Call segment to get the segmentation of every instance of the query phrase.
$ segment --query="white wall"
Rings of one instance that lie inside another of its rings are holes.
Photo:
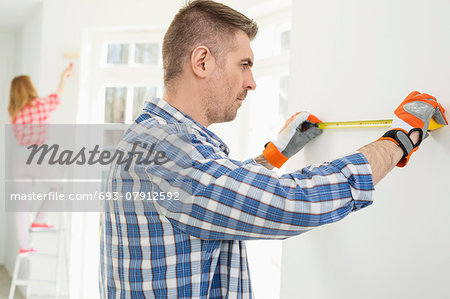
[[[283,251],[282,298],[334,299],[345,298],[450,298],[450,258],[450,221],[448,215],[450,204],[448,169],[450,165],[450,128],[446,127],[432,134],[412,157],[410,163],[403,169],[396,168],[376,188],[374,205],[351,215],[339,223],[329,225],[285,241]],[[310,110],[326,121],[391,118],[396,107],[411,90],[432,93],[450,110],[450,59],[449,20],[450,2],[437,0],[424,1],[388,0],[367,1],[347,0],[318,0],[314,1],[294,1],[293,16],[291,86],[296,86],[290,92],[291,110]],[[303,155],[289,162],[289,169],[294,170],[308,164],[333,159],[380,137],[385,130],[379,129],[354,130],[326,132],[305,150]]]
[[[8,122],[9,118],[7,110],[9,99],[9,79],[13,76],[15,67],[14,53],[15,51],[15,30],[9,30],[7,31],[0,31],[0,123],[3,127],[0,131],[0,169],[4,170],[5,164],[4,158],[5,156],[4,137],[5,139],[3,125]],[[5,212],[4,197],[4,186],[3,182],[0,186],[0,240],[5,240],[6,234],[8,230],[7,223],[7,219],[10,215]],[[5,258],[6,242],[2,241],[0,243],[0,264],[5,264]],[[5,177],[5,172],[0,170],[0,181],[3,181]]]
[[[40,92],[40,79],[41,61],[40,59],[42,51],[42,44],[41,40],[42,36],[42,2],[41,4],[37,4],[27,17],[27,22],[25,22],[17,33],[17,52],[16,75],[20,75],[24,74],[30,76],[35,86],[38,90],[39,95],[43,96]]]

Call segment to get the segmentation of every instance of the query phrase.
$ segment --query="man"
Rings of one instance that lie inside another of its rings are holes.
[[[267,145],[260,156],[242,162],[231,159],[226,145],[212,132],[207,129],[210,124],[234,120],[248,92],[256,88],[252,73],[253,54],[249,44],[257,32],[257,25],[245,16],[224,5],[206,0],[198,0],[192,2],[178,12],[164,37],[163,54],[165,91],[163,99],[153,99],[145,104],[144,111],[122,138],[121,146],[128,149],[133,145],[139,144],[141,150],[160,153],[160,163],[135,163],[129,169],[118,164],[111,167],[109,189],[124,195],[134,192],[149,194],[152,198],[136,202],[110,202],[106,208],[102,230],[100,288],[102,297],[191,298],[252,298],[252,293],[244,240],[259,239],[282,239],[300,234],[318,226],[340,220],[351,212],[372,204],[373,187],[396,165],[404,166],[423,140],[431,117],[441,124],[447,124],[443,109],[431,95],[412,92],[395,112],[393,125],[382,138],[345,157],[317,166],[305,168],[279,177],[272,169],[280,166],[320,132],[314,124],[321,121],[306,112],[298,113],[290,118],[275,140]]]

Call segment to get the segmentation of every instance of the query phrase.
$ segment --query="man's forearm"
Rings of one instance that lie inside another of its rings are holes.
[[[365,146],[358,150],[364,154],[368,161],[372,169],[373,180],[374,186],[389,172],[394,168],[403,156],[403,151],[398,145],[391,141],[387,140],[379,140]],[[417,143],[420,137],[419,133],[417,131],[412,133],[410,137],[413,143]]]
[[[391,171],[400,160],[403,155],[403,150],[397,145],[393,142],[388,140],[379,140],[365,146],[358,150],[364,154],[367,159],[368,160],[372,170],[373,182],[375,186],[387,173]]]

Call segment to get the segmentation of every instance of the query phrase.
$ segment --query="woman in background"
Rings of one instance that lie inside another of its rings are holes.
[[[72,73],[73,67],[72,62],[62,73],[58,88],[56,92],[46,97],[39,97],[33,84],[28,76],[24,75],[16,77],[12,80],[10,92],[10,99],[8,109],[15,136],[20,145],[27,146],[33,144],[43,144],[46,139],[46,126],[49,122],[51,113],[60,105],[60,97],[64,91],[65,81]],[[16,212],[16,226],[18,235],[19,247],[19,254],[23,254],[35,252],[29,243],[29,232],[30,228],[28,212]],[[55,227],[46,224],[44,221],[45,213],[39,210],[31,225],[31,230],[51,230]],[[21,173],[15,178],[25,178],[31,181],[25,185],[31,187],[33,179],[39,178],[39,169],[26,173]],[[20,172],[20,167],[15,167],[15,171]],[[29,192],[34,190],[27,188]]]

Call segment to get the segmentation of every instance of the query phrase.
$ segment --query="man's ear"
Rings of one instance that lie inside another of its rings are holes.
[[[192,51],[191,60],[190,59],[191,64],[191,68],[194,74],[200,78],[204,78],[210,74],[215,64],[215,60],[210,51],[206,46],[199,46]]]

